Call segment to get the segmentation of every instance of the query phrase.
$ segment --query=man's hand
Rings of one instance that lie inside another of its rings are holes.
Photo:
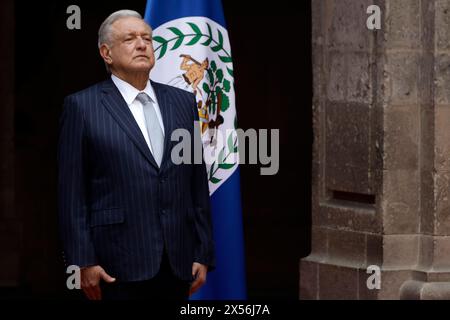
[[[81,268],[81,287],[88,299],[93,300],[101,300],[102,296],[101,291],[99,284],[102,279],[108,283],[113,283],[116,279],[107,274],[101,266],[97,265],[96,266],[92,266]]]
[[[196,292],[206,281],[207,271],[207,266],[196,262],[194,262],[192,268],[192,274],[195,280],[193,282],[190,289],[189,296]]]

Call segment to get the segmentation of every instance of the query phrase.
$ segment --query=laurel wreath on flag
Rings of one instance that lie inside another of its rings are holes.
[[[215,177],[215,175],[219,169],[228,170],[234,167],[237,163],[227,163],[226,161],[229,156],[233,153],[237,153],[238,149],[237,142],[237,138],[236,136],[233,142],[233,136],[231,132],[227,139],[228,148],[229,152],[225,156],[225,147],[223,147],[219,153],[217,161],[217,168],[215,160],[212,164],[209,173],[209,181],[215,184],[223,180]]]
[[[179,29],[175,27],[167,27],[175,36],[167,40],[159,35],[152,38],[159,44],[155,49],[155,53],[159,52],[158,60],[162,58],[166,54],[168,49],[171,51],[180,47],[186,39],[190,40],[184,45],[191,46],[197,44],[202,38],[206,41],[200,42],[201,45],[210,47],[213,52],[217,53],[220,60],[226,64],[232,62],[232,58],[229,52],[224,49],[223,44],[224,36],[217,28],[217,38],[214,38],[211,26],[207,23],[208,34],[202,33],[198,25],[192,22],[187,22],[194,33],[184,33]],[[216,61],[212,60],[210,66],[207,70],[207,77],[209,81],[209,85],[204,81],[202,88],[208,95],[211,102],[208,107],[209,114],[215,113],[218,106],[220,106],[220,111],[225,112],[230,106],[228,94],[231,88],[231,83],[225,76],[223,70],[217,67]],[[209,172],[209,181],[215,184],[219,183],[222,179],[217,178],[216,175],[219,169],[226,170],[232,169],[237,163],[226,163],[227,158],[232,154],[238,152],[237,141],[237,136],[233,141],[233,135],[231,132],[227,138],[228,153],[225,155],[226,147],[223,147],[219,153],[217,161],[212,162]],[[227,72],[233,79],[233,69],[226,67]],[[234,123],[234,128],[237,128],[237,120],[235,116]],[[169,49],[169,44],[173,42],[173,44]]]

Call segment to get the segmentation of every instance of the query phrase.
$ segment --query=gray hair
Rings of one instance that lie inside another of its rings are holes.
[[[101,25],[98,32],[98,47],[100,48],[102,44],[106,43],[106,44],[110,45],[111,43],[111,25],[116,21],[122,18],[129,17],[135,17],[141,19],[142,19],[142,16],[137,12],[132,10],[128,10],[124,9],[126,10],[120,10],[113,13],[107,17]]]

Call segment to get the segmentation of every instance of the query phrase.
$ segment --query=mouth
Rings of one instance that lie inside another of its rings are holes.
[[[136,58],[134,59],[141,58],[149,59],[149,57],[144,55],[143,55],[139,55],[133,58]]]

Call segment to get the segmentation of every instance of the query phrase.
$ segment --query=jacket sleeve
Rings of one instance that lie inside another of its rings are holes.
[[[58,163],[58,210],[59,230],[65,256],[66,264],[72,264],[81,267],[98,264],[96,258],[90,235],[88,222],[89,214],[88,210],[86,189],[87,163],[87,152],[85,134],[85,122],[81,111],[74,97],[70,96],[65,98],[63,111],[60,119],[58,149],[57,159]]]
[[[208,266],[208,271],[215,269],[215,244],[213,238],[213,231],[211,219],[211,210],[207,174],[206,167],[203,156],[203,148],[201,148],[202,153],[201,162],[200,164],[193,162],[194,172],[192,182],[192,194],[194,206],[194,219],[195,229],[197,236],[197,246],[195,250],[194,261]],[[198,124],[199,118],[194,94],[192,95],[193,99],[192,106],[193,104],[192,111],[194,114],[195,125],[194,136],[195,144],[202,146],[201,135]],[[196,151],[194,146],[194,152]]]

